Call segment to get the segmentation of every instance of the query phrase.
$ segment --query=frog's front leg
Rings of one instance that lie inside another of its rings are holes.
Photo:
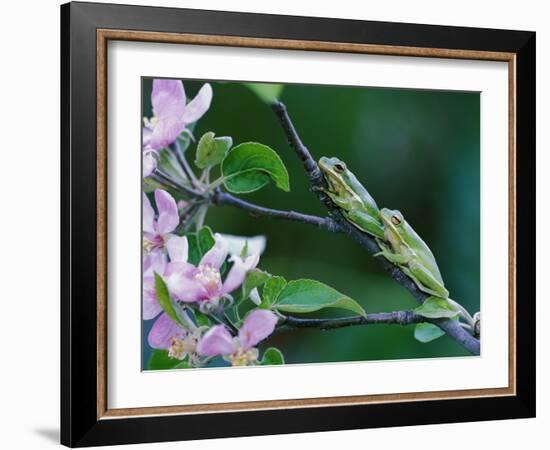
[[[421,290],[432,295],[446,299],[449,297],[449,292],[440,281],[433,276],[432,272],[416,260],[412,260],[408,263],[408,267],[407,273],[413,280]]]
[[[374,236],[385,241],[384,228],[380,221],[365,211],[356,209],[351,209],[353,210],[343,212],[344,216],[355,226],[361,230]]]
[[[406,265],[411,259],[410,255],[405,255],[397,254],[392,251],[390,247],[386,246],[380,239],[377,239],[377,242],[380,247],[381,251],[374,254],[374,257],[380,256],[384,256],[387,260],[394,264],[399,266]]]

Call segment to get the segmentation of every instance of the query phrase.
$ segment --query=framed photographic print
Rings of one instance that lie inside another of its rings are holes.
[[[62,443],[69,447],[530,417],[535,415],[534,189],[535,141],[535,33],[528,32],[84,3],[62,5],[62,400]]]

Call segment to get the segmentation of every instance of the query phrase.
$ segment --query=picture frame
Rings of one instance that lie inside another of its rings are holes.
[[[61,203],[62,207],[61,228],[61,444],[73,447],[321,431],[535,417],[535,176],[535,36],[533,32],[241,13],[73,2],[61,6]],[[152,42],[160,44],[289,50],[299,55],[307,51],[347,54],[357,54],[506,62],[509,74],[508,149],[508,197],[509,312],[508,323],[508,386],[496,388],[352,396],[341,396],[193,405],[151,406],[143,408],[111,409],[107,400],[108,330],[107,285],[108,263],[107,181],[108,127],[107,44],[113,41]]]

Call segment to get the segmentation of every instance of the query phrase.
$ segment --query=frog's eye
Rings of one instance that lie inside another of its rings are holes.
[[[392,223],[395,225],[400,225],[402,221],[401,220],[397,215],[393,215],[391,218]]]
[[[334,166],[335,170],[339,173],[343,173],[346,169],[346,167],[344,163],[336,163]]]

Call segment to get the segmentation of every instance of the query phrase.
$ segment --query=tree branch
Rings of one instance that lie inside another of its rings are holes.
[[[198,199],[205,199],[204,195],[192,189],[181,184],[174,180],[167,174],[163,172],[157,167],[154,172],[149,176],[154,180],[171,188],[177,191],[181,191],[185,195],[191,198]]]
[[[289,144],[301,161],[310,181],[311,189],[326,207],[330,216],[344,233],[351,237],[362,246],[372,255],[381,250],[373,238],[355,227],[345,219],[339,210],[322,190],[326,186],[325,181],[317,164],[306,147],[302,142],[287,112],[285,105],[280,102],[275,102],[272,107],[279,120],[287,138]],[[480,355],[480,344],[478,340],[460,326],[457,321],[446,319],[428,320],[423,321],[434,323],[456,341],[462,345],[471,353],[475,355]],[[422,303],[429,295],[420,290],[412,280],[395,265],[386,260],[382,255],[377,258],[392,278],[408,290],[418,302]]]
[[[327,230],[331,232],[341,232],[340,228],[332,219],[309,215],[293,211],[285,211],[268,208],[245,201],[230,194],[225,193],[218,189],[214,194],[212,198],[212,203],[219,205],[229,205],[249,212],[252,216],[259,217],[267,217],[273,219],[293,221],[313,225],[319,228]]]
[[[281,326],[292,328],[315,328],[323,330],[328,330],[351,326],[364,325],[383,324],[408,325],[420,323],[427,320],[410,309],[392,312],[367,314],[366,316],[357,316],[340,318],[318,319],[311,319],[299,318],[288,316],[281,322]]]
[[[166,174],[157,169],[154,173],[150,175],[151,178],[167,187],[180,192],[189,198],[198,201],[197,206],[201,203],[209,202],[213,204],[222,206],[227,205],[248,211],[253,217],[267,217],[272,219],[281,220],[293,221],[312,225],[330,232],[339,233],[344,231],[334,220],[328,217],[320,217],[293,211],[272,209],[251,203],[224,192],[217,188],[213,195],[209,195],[184,186],[174,180]]]

